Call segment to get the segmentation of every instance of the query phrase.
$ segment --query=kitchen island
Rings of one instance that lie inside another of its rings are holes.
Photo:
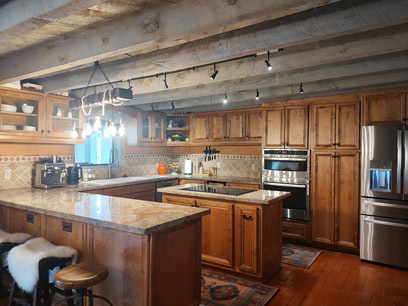
[[[66,188],[46,190],[23,188],[0,191],[0,229],[12,232],[24,232],[43,237],[56,244],[70,246],[80,251],[80,262],[90,261],[105,264],[109,269],[109,278],[93,288],[94,292],[107,297],[116,305],[200,305],[200,291],[201,217],[209,213],[209,209],[188,207],[138,200],[119,198],[73,191]]]
[[[187,184],[157,189],[162,193],[163,202],[181,205],[185,207],[190,206],[211,209],[211,214],[202,218],[202,261],[203,265],[209,266],[247,276],[263,282],[269,279],[279,270],[282,253],[282,200],[291,194],[287,192],[256,190],[194,184]]]

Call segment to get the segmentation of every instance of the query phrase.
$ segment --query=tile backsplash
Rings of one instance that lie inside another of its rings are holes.
[[[112,168],[113,177],[132,176],[149,175],[158,174],[157,168],[159,162],[165,162],[168,164],[172,162],[178,162],[180,166],[179,173],[184,174],[184,161],[188,158],[192,160],[193,164],[193,170],[198,169],[198,163],[202,161],[204,169],[211,167],[216,167],[219,162],[221,167],[217,170],[219,176],[251,177],[260,179],[261,175],[262,160],[260,155],[231,155],[221,154],[217,155],[217,160],[203,162],[204,154],[124,154],[122,160],[121,166]],[[35,162],[47,156],[0,156],[0,189],[6,189],[27,187],[31,187],[32,181],[33,166]],[[94,174],[96,179],[105,179],[109,176],[107,168],[93,168],[88,171]],[[66,156],[59,156],[68,164],[72,164],[74,159],[70,154]],[[10,170],[11,176],[7,180],[5,176],[6,169]]]

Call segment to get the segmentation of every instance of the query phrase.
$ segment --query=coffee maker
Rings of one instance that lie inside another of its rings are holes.
[[[83,175],[82,174],[82,167],[80,166],[70,166],[72,167],[68,167],[68,185],[77,185],[79,184],[79,180],[82,179]]]
[[[57,187],[63,187],[67,185],[67,171],[65,163],[60,159],[54,158],[54,160],[50,159],[44,159],[40,161],[35,163],[34,169],[33,182],[33,187],[45,189]]]

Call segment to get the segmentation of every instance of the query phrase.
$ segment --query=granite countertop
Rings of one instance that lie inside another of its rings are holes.
[[[210,213],[210,210],[206,209],[153,202],[140,200],[128,199],[71,191],[65,188],[45,190],[30,188],[0,190],[0,205],[67,219],[140,234],[149,234],[153,232],[167,229],[190,221],[201,217]]]
[[[200,197],[222,200],[232,201],[237,202],[242,202],[256,204],[272,204],[290,196],[290,192],[286,192],[266,190],[255,190],[249,193],[238,196],[218,194],[213,193],[201,192],[182,190],[184,188],[196,186],[201,186],[198,184],[187,184],[185,185],[181,185],[159,188],[156,191],[167,194],[172,194],[185,196]],[[230,187],[225,187],[221,186],[217,188],[232,188]],[[244,189],[242,188],[236,188],[239,189]]]

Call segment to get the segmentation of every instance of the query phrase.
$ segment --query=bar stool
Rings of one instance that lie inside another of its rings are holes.
[[[93,298],[98,298],[113,306],[111,302],[105,297],[93,294],[92,291],[86,288],[99,284],[107,278],[109,274],[107,267],[101,264],[95,263],[80,263],[78,264],[69,266],[57,272],[54,278],[54,283],[55,287],[66,290],[75,290],[75,294],[69,297],[63,299],[54,304],[54,306],[58,305],[60,303],[69,299],[74,299],[75,297],[79,297],[82,305],[84,305],[84,297],[88,297],[89,301],[89,305],[93,306]]]
[[[3,273],[7,271],[7,263],[3,262],[4,255],[8,252],[14,247],[26,241],[32,237],[31,235],[23,233],[10,233],[0,230],[0,298],[8,296],[9,292],[4,288],[3,279]]]
[[[20,305],[31,305],[22,299],[15,296],[17,290],[16,285],[24,291],[33,295],[33,305],[36,306],[40,304],[42,297],[44,300],[44,305],[51,305],[51,300],[49,290],[53,288],[52,277],[50,282],[50,275],[53,269],[62,269],[76,261],[78,253],[76,250],[66,246],[59,246],[55,245],[43,238],[35,238],[13,248],[9,253],[7,258],[9,266],[9,272],[13,278],[13,282],[10,294],[8,306],[10,306],[16,303]]]

